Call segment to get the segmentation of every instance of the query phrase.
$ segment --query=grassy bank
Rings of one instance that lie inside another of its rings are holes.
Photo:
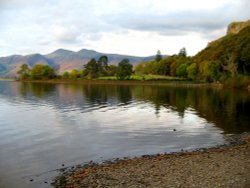
[[[114,76],[105,77],[101,77],[94,79],[86,79],[82,78],[68,79],[59,78],[49,79],[45,79],[33,80],[29,79],[23,80],[19,80],[22,82],[43,83],[55,83],[76,84],[93,84],[114,85],[158,85],[179,86],[222,86],[219,84],[215,84],[200,82],[195,81],[191,81],[186,79],[174,77],[155,75],[146,75],[142,76],[136,75],[132,75],[129,79],[123,80],[116,79],[118,78]]]
[[[192,81],[187,79],[175,77],[156,75],[132,75],[129,79],[123,80],[118,80],[117,77],[113,76],[101,77],[93,79],[77,78],[71,79],[67,78],[67,79],[62,78],[46,79],[33,80],[29,79],[25,80],[19,80],[23,82],[47,83],[59,83],[82,84],[95,84],[116,85],[157,85],[180,86],[189,86],[195,87],[200,86],[219,87],[232,88],[247,89],[250,91],[250,77],[248,76],[238,76],[234,78],[227,79],[227,80],[221,83],[222,82],[216,82],[210,83],[202,81]],[[6,79],[9,80],[14,80],[12,79]]]
[[[158,75],[133,75],[127,80],[147,81],[163,81],[161,80],[170,81],[187,81],[189,80],[181,78],[168,76]],[[115,76],[111,76],[107,77],[99,77],[98,80],[117,80],[117,77]]]

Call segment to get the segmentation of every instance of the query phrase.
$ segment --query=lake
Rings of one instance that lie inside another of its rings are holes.
[[[0,188],[6,188],[49,187],[52,178],[58,174],[57,169],[85,163],[92,161],[101,162],[109,159],[161,153],[166,153],[214,146],[225,143],[225,136],[229,134],[237,134],[250,130],[250,93],[246,91],[203,87],[173,86],[119,85],[65,84],[26,83],[6,81],[0,81]]]

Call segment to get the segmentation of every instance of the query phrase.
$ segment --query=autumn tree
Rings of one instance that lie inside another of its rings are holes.
[[[81,76],[80,75],[80,74],[78,70],[74,69],[70,71],[68,77],[68,78],[72,79],[76,79]]]
[[[198,68],[196,63],[193,63],[187,67],[187,77],[192,80],[195,80],[198,72]]]

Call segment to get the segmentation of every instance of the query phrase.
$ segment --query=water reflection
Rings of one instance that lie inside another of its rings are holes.
[[[57,84],[19,83],[18,91],[14,89],[15,95],[25,97],[25,98],[30,97],[31,100],[44,100],[59,108],[73,106],[77,107],[85,111],[89,111],[99,109],[92,106],[105,105],[111,106],[114,105],[129,105],[131,101],[142,101],[153,105],[157,117],[164,115],[160,113],[161,109],[170,109],[177,112],[180,117],[184,118],[186,109],[190,108],[195,109],[198,115],[203,118],[221,128],[227,133],[238,133],[250,130],[249,121],[250,123],[250,116],[249,112],[250,108],[250,94],[246,91],[205,88],[195,88],[156,86],[134,86],[112,85],[97,85]],[[32,99],[33,95],[37,98]],[[50,98],[52,94],[54,98]]]
[[[51,93],[55,90],[55,85],[49,84],[42,84],[42,85],[38,83],[21,83],[19,87],[19,91],[20,95],[24,97],[29,95],[30,94],[31,94],[39,98],[43,98],[50,94]]]
[[[61,167],[62,163],[68,166],[92,160],[97,161],[119,157],[177,151],[181,149],[190,149],[213,146],[224,142],[223,133],[239,133],[250,130],[249,122],[250,96],[248,92],[241,91],[205,88],[162,86],[93,85],[89,84],[82,85],[72,84],[49,84],[6,82],[0,82],[0,187],[44,187],[40,184],[46,178],[34,175],[56,169]],[[34,179],[32,183],[28,180],[30,176]]]

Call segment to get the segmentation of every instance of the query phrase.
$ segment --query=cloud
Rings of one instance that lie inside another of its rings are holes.
[[[2,39],[2,45],[8,46],[3,51],[13,53],[13,49],[19,49],[25,46],[27,53],[33,50],[45,52],[51,49],[54,50],[58,48],[69,48],[73,50],[77,48],[97,47],[105,51],[109,51],[112,47],[104,47],[109,43],[115,46],[114,53],[119,52],[123,49],[128,53],[127,48],[135,55],[145,55],[149,51],[144,48],[143,43],[147,42],[147,46],[153,45],[151,49],[157,49],[161,46],[172,45],[174,44],[163,44],[163,41],[174,41],[179,44],[175,46],[184,46],[187,40],[183,41],[183,37],[190,38],[195,38],[197,43],[207,41],[213,40],[224,35],[226,27],[231,21],[245,20],[249,19],[250,0],[206,0],[208,1],[192,0],[187,1],[179,0],[94,0],[89,1],[75,0],[70,1],[66,0],[55,0],[51,1],[37,0],[0,0],[0,24],[1,26],[0,35]],[[131,42],[125,44],[136,46],[136,50],[128,47],[125,48],[122,43],[127,40]],[[115,44],[118,40],[122,44]],[[199,45],[197,47],[191,51],[197,50]],[[20,46],[17,48],[12,46]],[[157,39],[157,42],[152,41]],[[145,38],[138,36],[145,36]],[[113,40],[111,42],[106,41]]]
[[[65,27],[60,25],[58,25],[53,27],[53,31],[55,39],[62,42],[67,42],[74,43],[77,39],[79,35],[79,32],[76,26]]]
[[[249,11],[244,8],[241,4],[236,5],[232,3],[233,4],[226,4],[217,8],[210,10],[199,10],[201,9],[193,10],[180,10],[165,12],[158,13],[152,12],[143,12],[139,14],[137,12],[129,13],[129,16],[126,16],[127,13],[123,13],[115,15],[107,15],[106,20],[110,23],[117,24],[120,28],[137,30],[142,32],[147,31],[151,31],[156,32],[162,35],[184,35],[190,32],[196,32],[202,34],[204,37],[204,34],[209,34],[214,31],[222,30],[224,28],[232,21],[236,19],[247,19],[249,15]],[[241,16],[237,15],[236,11],[237,12],[241,12]]]

